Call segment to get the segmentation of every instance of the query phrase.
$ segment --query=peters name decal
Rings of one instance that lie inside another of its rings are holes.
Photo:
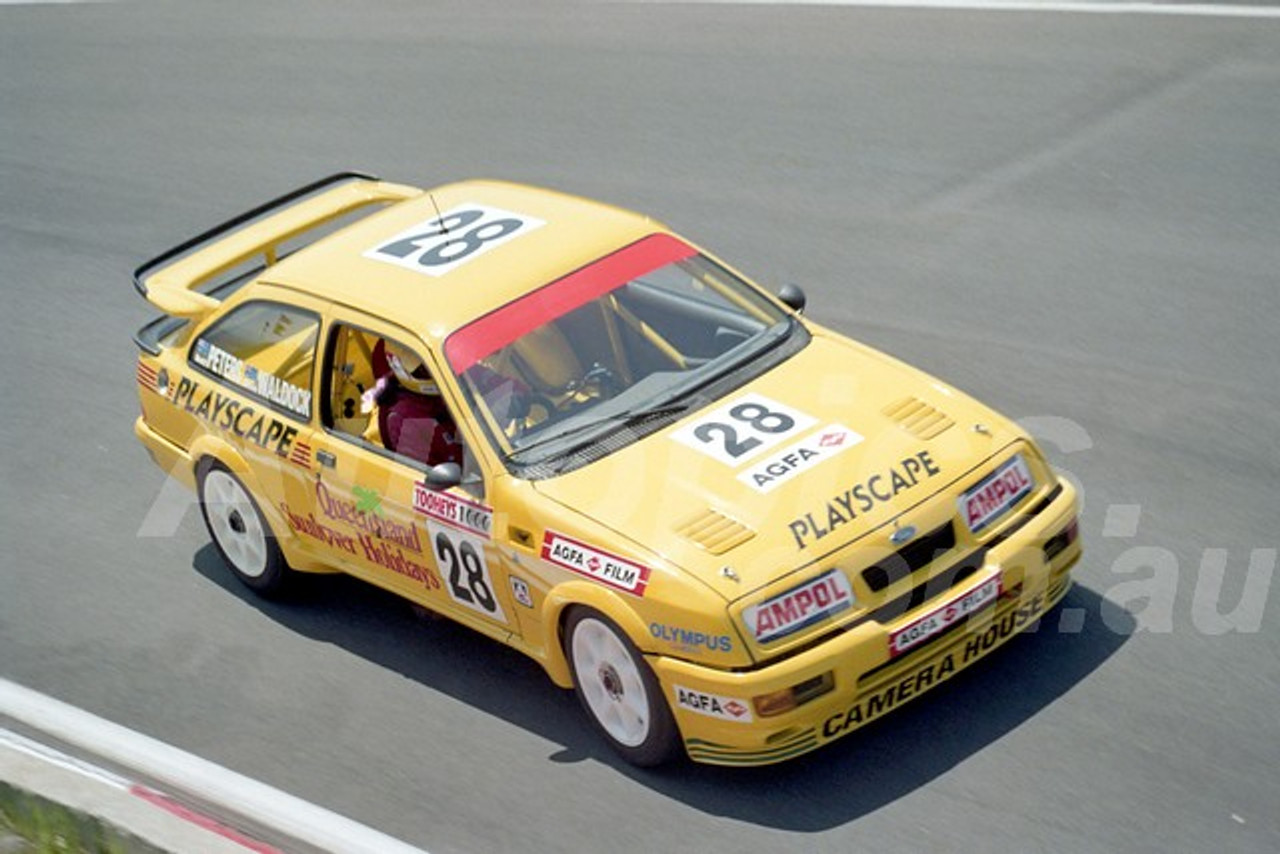
[[[808,513],[790,522],[788,526],[798,548],[803,549],[830,534],[838,528],[873,510],[879,504],[889,502],[901,493],[913,488],[923,481],[939,475],[941,470],[927,451],[921,451],[913,456],[904,459],[887,471],[874,474],[831,498],[822,510]]]
[[[213,374],[253,393],[267,401],[284,408],[306,420],[311,416],[311,393],[281,379],[273,374],[248,364],[238,357],[201,338],[196,341],[192,357],[193,362]]]
[[[650,576],[650,568],[635,563],[548,529],[544,536],[541,555],[544,560],[556,565],[636,596],[644,596]]]

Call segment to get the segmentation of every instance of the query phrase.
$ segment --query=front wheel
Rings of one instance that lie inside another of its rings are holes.
[[[202,468],[198,485],[201,511],[212,540],[223,559],[240,581],[260,594],[268,596],[280,593],[287,584],[291,572],[262,513],[243,483],[221,464],[215,463]]]
[[[608,619],[590,609],[580,608],[570,614],[566,627],[567,651],[577,696],[595,726],[617,752],[634,765],[648,767],[659,765],[676,757],[680,746],[676,725],[656,677],[629,639]]]

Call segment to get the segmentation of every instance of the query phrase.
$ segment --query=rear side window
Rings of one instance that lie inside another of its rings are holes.
[[[256,301],[243,304],[204,331],[195,341],[189,354],[189,362],[206,373],[219,378],[276,409],[304,420],[309,420],[312,412],[312,382],[320,318],[313,313],[274,302]]]

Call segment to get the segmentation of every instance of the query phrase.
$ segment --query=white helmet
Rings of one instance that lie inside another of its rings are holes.
[[[408,390],[419,394],[436,396],[440,394],[438,384],[432,379],[421,359],[411,350],[388,340],[385,345],[385,352],[388,364],[401,386]]]

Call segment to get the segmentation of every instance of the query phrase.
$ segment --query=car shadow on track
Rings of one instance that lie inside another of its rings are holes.
[[[554,687],[534,661],[447,619],[422,617],[400,598],[346,576],[306,576],[293,595],[280,602],[259,599],[232,577],[211,545],[196,553],[193,568],[213,583],[300,635],[330,643],[561,746],[548,760],[563,763],[593,761],[608,765],[637,783],[707,813],[775,829],[806,832],[821,831],[864,816],[920,788],[1019,727],[1092,673],[1127,641],[1137,626],[1129,612],[1078,583],[1040,625],[916,701],[816,752],[782,764],[758,768],[723,768],[682,762],[655,770],[637,769],[620,760],[590,728],[572,693]]]
[[[1021,726],[1071,689],[1120,649],[1137,627],[1131,613],[1077,583],[1063,600],[1034,628],[921,698],[815,752],[783,764],[742,769],[695,766],[665,777],[624,767],[634,777],[674,798],[709,813],[775,829],[808,832],[825,830],[865,816],[915,791]]]

